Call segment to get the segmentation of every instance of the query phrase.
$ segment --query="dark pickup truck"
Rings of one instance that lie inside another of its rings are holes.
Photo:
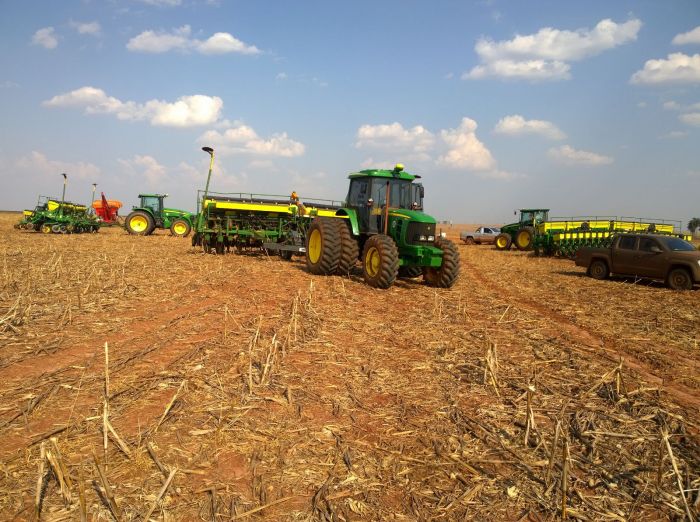
[[[651,234],[622,234],[613,238],[612,245],[607,248],[582,247],[578,250],[575,257],[576,265],[586,267],[588,275],[596,279],[605,279],[612,274],[662,280],[671,288],[677,290],[691,290],[694,284],[700,284],[700,252],[690,243],[677,237]]]

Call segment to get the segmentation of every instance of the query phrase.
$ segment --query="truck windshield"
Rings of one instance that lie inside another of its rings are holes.
[[[665,238],[665,242],[668,248],[673,251],[692,251],[696,250],[694,246],[688,242],[682,239],[670,237],[671,238]]]

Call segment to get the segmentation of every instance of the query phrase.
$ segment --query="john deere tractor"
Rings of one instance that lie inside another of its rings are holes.
[[[399,163],[393,170],[365,170],[349,174],[350,183],[345,206],[337,210],[334,217],[315,217],[309,227],[306,237],[306,265],[313,274],[347,274],[359,259],[366,284],[378,288],[389,288],[397,277],[415,278],[422,275],[428,285],[446,288],[453,286],[459,274],[459,254],[453,242],[436,235],[436,220],[423,212],[424,187],[419,183],[413,183],[419,176],[405,172]]]
[[[509,250],[513,244],[521,251],[532,250],[535,236],[535,228],[538,224],[548,220],[548,215],[549,209],[521,209],[519,222],[501,226],[501,233],[495,238],[495,246],[497,250]]]
[[[126,217],[125,228],[132,235],[151,235],[155,229],[169,229],[172,236],[186,237],[192,229],[193,215],[186,211],[168,208],[164,208],[164,199],[169,195],[165,194],[139,194],[140,205],[133,207],[132,212]]]

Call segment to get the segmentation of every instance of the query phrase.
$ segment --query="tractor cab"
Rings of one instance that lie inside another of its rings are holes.
[[[390,209],[423,210],[424,189],[422,184],[413,181],[421,176],[409,174],[403,171],[403,166],[399,164],[392,170],[370,169],[351,174],[348,195],[346,201],[346,207],[354,210],[357,216],[359,231],[365,234],[375,234],[384,231],[387,203]]]
[[[158,194],[139,194],[140,201],[140,205],[138,207],[134,207],[134,209],[149,209],[153,215],[156,219],[161,217],[163,212],[164,207],[163,200],[169,195],[165,194],[164,195]]]
[[[520,225],[523,226],[529,225],[530,226],[535,226],[540,223],[544,222],[548,220],[548,215],[549,209],[520,209]]]

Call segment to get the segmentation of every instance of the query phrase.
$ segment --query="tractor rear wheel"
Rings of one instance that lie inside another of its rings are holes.
[[[532,249],[535,232],[534,228],[529,226],[525,226],[518,230],[515,237],[515,244],[518,249],[522,251],[527,251]]]
[[[420,266],[403,266],[399,268],[398,275],[399,278],[415,278],[421,276],[423,272],[423,268]]]
[[[376,234],[367,239],[364,246],[362,257],[363,274],[365,282],[372,287],[385,289],[390,287],[394,282],[398,274],[399,264],[398,250],[396,245],[392,239],[388,236],[383,234]]]
[[[191,225],[187,220],[183,219],[177,219],[173,221],[170,227],[170,232],[172,236],[181,237],[186,237],[190,234],[191,230]]]
[[[128,233],[134,235],[150,235],[155,228],[155,223],[152,216],[148,212],[136,210],[130,213],[125,220],[125,227]]]
[[[444,288],[449,288],[453,286],[459,274],[460,268],[460,264],[459,253],[455,245],[450,240],[439,238],[435,241],[435,246],[443,251],[442,264],[440,268],[426,267],[423,269],[424,279],[429,286]]]
[[[359,246],[357,241],[352,235],[349,225],[349,220],[343,219],[334,219],[337,223],[341,246],[339,263],[335,273],[344,276],[349,274],[352,269],[355,265],[359,257]]]
[[[504,233],[500,233],[495,239],[494,243],[497,250],[509,250],[511,246],[512,242],[512,238],[511,238],[510,234]]]
[[[306,243],[306,264],[308,269],[312,274],[321,275],[332,275],[338,267],[341,254],[341,242],[340,231],[335,218],[316,217],[312,222],[309,228]]]

